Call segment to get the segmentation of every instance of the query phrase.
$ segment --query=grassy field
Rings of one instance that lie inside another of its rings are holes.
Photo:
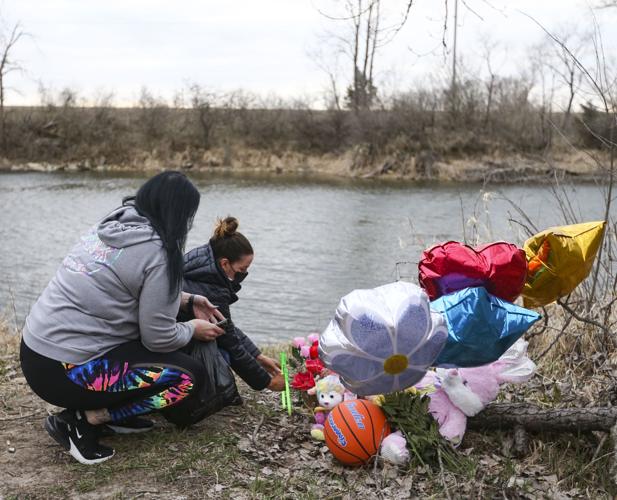
[[[611,441],[600,434],[548,434],[531,436],[528,455],[523,458],[514,458],[511,453],[512,437],[509,432],[467,433],[458,453],[465,458],[465,467],[455,473],[446,469],[423,467],[397,467],[378,461],[368,467],[348,468],[335,463],[324,444],[309,439],[311,416],[299,405],[291,418],[279,410],[278,395],[267,392],[256,393],[241,383],[245,406],[227,409],[182,432],[155,416],[156,430],[144,435],[106,438],[116,450],[115,458],[98,466],[79,465],[42,430],[45,415],[56,410],[31,393],[20,372],[18,358],[18,336],[6,322],[1,326],[0,343],[0,497],[5,498],[323,498],[513,498],[609,498],[617,492],[610,473],[613,451]],[[617,393],[611,382],[612,360],[576,359],[572,341],[583,333],[572,330],[571,334],[563,336],[550,355],[541,359],[537,376],[515,391],[503,391],[499,399],[511,401],[530,401],[548,407],[610,403]],[[552,342],[551,334],[532,339],[532,358]]]

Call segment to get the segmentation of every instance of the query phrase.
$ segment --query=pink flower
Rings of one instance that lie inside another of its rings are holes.
[[[319,333],[310,333],[307,338],[309,344],[312,344],[319,341]]]
[[[292,342],[293,347],[300,348],[307,344],[305,340],[304,337],[295,337]]]
[[[305,358],[308,358],[310,355],[310,346],[308,345],[303,345],[300,349],[300,355]]]

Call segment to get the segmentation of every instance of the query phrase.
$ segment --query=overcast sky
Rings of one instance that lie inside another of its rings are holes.
[[[38,91],[40,83],[57,91],[69,86],[88,98],[102,92],[114,92],[116,105],[136,102],[144,85],[154,93],[170,100],[175,91],[193,81],[221,92],[240,88],[263,95],[276,94],[284,97],[317,96],[327,87],[328,77],[315,60],[319,52],[323,63],[333,66],[336,44],[323,34],[327,31],[343,34],[346,22],[327,20],[317,9],[336,15],[342,2],[333,0],[183,0],[3,0],[0,5],[5,26],[19,22],[30,36],[20,41],[14,53],[26,71],[9,75],[8,83],[14,90],[8,96],[8,104],[35,104],[39,102]],[[587,28],[593,26],[589,2],[574,0],[467,0],[481,18],[460,4],[459,51],[470,66],[481,68],[481,38],[488,37],[502,45],[497,55],[499,71],[514,74],[526,65],[526,51],[543,37],[540,28],[518,11],[524,11],[549,28],[556,29],[565,25]],[[451,64],[441,45],[444,11],[443,0],[415,0],[408,22],[391,43],[383,47],[377,58],[378,85],[384,89],[404,89],[428,80]],[[609,52],[617,48],[617,29],[606,29],[617,22],[617,9],[595,11]],[[383,0],[389,23],[397,23],[404,0]],[[339,58],[340,80],[343,84],[349,72],[348,61]],[[451,43],[451,26],[447,36]]]

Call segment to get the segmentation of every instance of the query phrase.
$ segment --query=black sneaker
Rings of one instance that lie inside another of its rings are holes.
[[[103,462],[111,458],[115,453],[113,449],[99,444],[97,440],[98,434],[96,427],[88,423],[84,415],[80,411],[65,410],[59,414],[54,416],[48,416],[45,422],[45,428],[52,438],[53,438],[71,454],[80,463],[89,465]]]
[[[136,433],[141,433],[149,431],[153,429],[154,423],[150,420],[138,417],[133,417],[117,422],[111,422],[101,426],[101,435],[127,434]]]

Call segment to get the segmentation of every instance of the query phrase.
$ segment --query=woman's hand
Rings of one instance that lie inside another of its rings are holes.
[[[206,320],[212,323],[225,319],[223,315],[218,309],[218,307],[213,305],[206,297],[199,295],[193,295],[193,311],[195,318],[199,319]]]
[[[189,322],[193,324],[194,328],[193,338],[200,341],[211,341],[216,339],[220,335],[224,333],[224,330],[214,324],[202,319],[194,319]]]
[[[285,388],[285,381],[283,376],[280,372],[279,374],[275,375],[271,378],[270,384],[268,385],[268,389],[275,391],[282,392]]]
[[[262,354],[261,354],[255,358],[263,368],[273,377],[281,373],[280,364],[274,360]]]

